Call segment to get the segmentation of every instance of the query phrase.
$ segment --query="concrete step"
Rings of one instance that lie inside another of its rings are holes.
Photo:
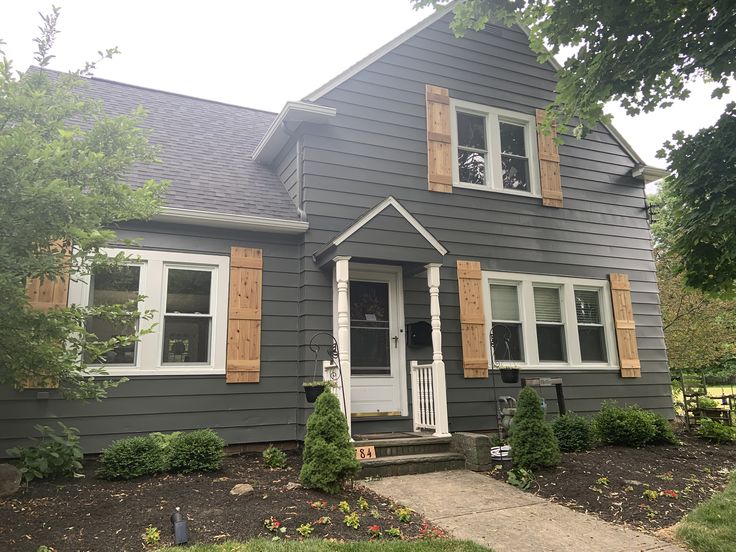
[[[450,452],[434,452],[432,453],[408,454],[397,456],[387,456],[361,462],[360,478],[373,477],[378,476],[382,477],[423,473],[461,469],[465,469],[465,457],[461,454]]]
[[[376,455],[378,459],[386,457],[394,457],[410,455],[419,455],[437,453],[444,453],[451,452],[450,447],[451,437],[442,438],[428,437],[409,437],[405,438],[356,440],[355,446],[374,446],[376,450]]]

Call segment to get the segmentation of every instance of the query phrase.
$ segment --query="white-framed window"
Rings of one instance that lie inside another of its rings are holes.
[[[533,196],[540,196],[539,173],[536,139],[536,121],[534,116],[491,107],[451,98],[451,126],[453,150],[453,186]]]
[[[143,336],[138,343],[109,352],[103,366],[110,375],[168,375],[225,373],[228,292],[229,278],[229,257],[223,256],[145,250],[109,249],[105,252],[111,256],[121,253],[131,257],[131,261],[115,269],[100,270],[70,283],[69,302],[80,306],[123,303],[140,295],[146,296],[138,309],[154,311],[152,320],[140,320],[138,326],[145,328],[155,325],[154,332]],[[88,329],[104,339],[119,335],[122,330],[103,321],[91,320]]]
[[[616,341],[608,281],[483,271],[483,290],[486,318],[486,335],[493,333],[493,357],[500,365],[534,369],[617,368]]]

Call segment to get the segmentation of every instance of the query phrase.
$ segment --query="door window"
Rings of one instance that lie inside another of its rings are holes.
[[[351,373],[357,375],[365,374],[376,375],[390,375],[391,369],[390,363],[389,284],[385,282],[372,282],[350,281],[351,351]]]

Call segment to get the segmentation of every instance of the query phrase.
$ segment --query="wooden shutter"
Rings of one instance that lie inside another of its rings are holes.
[[[448,89],[426,84],[426,110],[428,173],[428,185],[430,191],[452,193],[452,154],[450,116],[449,93]]]
[[[485,324],[481,287],[482,283],[480,262],[457,260],[457,267],[463,359],[464,378],[488,378],[488,361],[486,345]]]
[[[262,274],[263,262],[261,249],[232,247],[230,261],[229,305],[226,374],[226,383],[258,383],[260,378],[261,313],[262,291]]]
[[[613,312],[617,341],[621,377],[640,377],[640,361],[638,351],[634,318],[629,279],[627,275],[613,273],[609,276],[611,291]]]
[[[541,195],[545,206],[561,208],[563,205],[560,170],[560,160],[557,145],[555,142],[556,133],[554,127],[549,135],[541,132],[538,127],[537,131],[540,172]],[[538,109],[536,111],[536,119],[538,126],[543,123],[546,117],[546,111]]]

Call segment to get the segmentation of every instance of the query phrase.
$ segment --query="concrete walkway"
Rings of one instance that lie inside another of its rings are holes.
[[[456,538],[472,540],[497,552],[683,552],[684,549],[646,534],[607,523],[595,517],[578,512],[525,492],[485,475],[468,471],[448,471],[442,472],[394,477],[363,483],[371,490],[424,514],[431,522],[452,533]]]

